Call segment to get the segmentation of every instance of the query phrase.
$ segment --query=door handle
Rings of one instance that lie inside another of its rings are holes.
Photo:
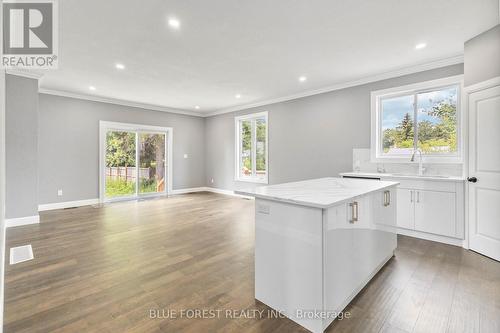
[[[468,177],[467,180],[470,182],[475,183],[479,180],[475,177]]]
[[[415,202],[420,203],[420,197],[419,193],[421,192],[417,191],[416,194],[417,192],[417,201]]]

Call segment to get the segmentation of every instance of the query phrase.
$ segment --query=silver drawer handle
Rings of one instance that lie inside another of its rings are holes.
[[[390,205],[391,199],[390,195],[390,191],[384,191],[384,200],[383,204],[385,208],[386,207]]]
[[[351,213],[352,219],[349,220],[350,223],[354,223],[358,221],[358,202],[354,201],[355,202],[349,203],[349,205],[351,208]]]

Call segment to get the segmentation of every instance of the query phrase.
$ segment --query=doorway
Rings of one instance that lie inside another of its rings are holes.
[[[469,119],[469,161],[468,170],[469,230],[469,248],[496,260],[500,261],[500,148],[500,133],[499,129],[500,123],[500,80],[496,79],[497,85],[470,92],[468,97]]]
[[[106,202],[164,195],[171,193],[172,187],[172,128],[122,123],[100,121],[100,185],[100,202]]]

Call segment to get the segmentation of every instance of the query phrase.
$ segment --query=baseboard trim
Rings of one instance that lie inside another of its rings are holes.
[[[44,211],[60,209],[75,207],[78,207],[90,205],[94,205],[99,203],[99,198],[94,198],[96,199],[90,199],[71,201],[55,203],[45,204],[40,204],[38,207],[38,211]]]
[[[208,187],[196,187],[194,188],[190,188],[176,189],[172,190],[171,194],[174,195],[184,194],[191,193],[199,192],[208,191]]]
[[[237,194],[232,190],[228,190],[216,188],[207,187],[207,191],[214,193],[222,194],[237,197],[249,199],[254,199],[254,197],[238,194]]]
[[[230,190],[216,188],[208,187],[197,187],[195,188],[190,188],[174,190],[172,192],[173,196],[174,195],[199,192],[210,192],[220,194],[228,195],[236,197],[244,198],[249,199],[253,199],[253,197],[237,194],[234,191]]]
[[[397,233],[402,235],[433,241],[453,245],[465,248],[467,248],[464,240],[462,239],[455,238],[444,236],[436,235],[424,232],[414,230],[410,230],[401,228],[398,228]]]
[[[5,219],[5,226],[6,228],[20,226],[26,225],[37,224],[41,221],[39,215],[35,215],[33,216],[29,216],[17,218],[11,218]]]
[[[71,201],[55,203],[45,204],[41,204],[37,207],[39,212],[44,211],[54,210],[68,208],[86,206],[99,204],[99,198],[94,198],[96,199],[91,199]],[[190,188],[178,189],[172,190],[171,195],[177,195],[190,193],[201,192],[209,192],[228,195],[237,197],[248,198],[253,198],[243,195],[235,194],[234,191],[208,187],[196,187],[194,188]]]

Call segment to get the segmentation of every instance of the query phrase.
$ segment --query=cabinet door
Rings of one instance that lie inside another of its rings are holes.
[[[324,217],[327,221],[325,239],[326,252],[325,257],[325,286],[326,290],[325,297],[325,304],[327,309],[337,311],[341,311],[344,305],[344,300],[348,299],[357,286],[354,277],[353,265],[354,259],[353,231],[352,226],[354,225],[348,221],[352,218],[350,208],[348,204],[343,204],[328,208]]]
[[[415,194],[413,190],[402,188],[397,188],[397,226],[403,228],[410,229],[414,229],[414,198]]]
[[[414,198],[415,204],[415,229],[421,231],[442,235],[454,237],[456,236],[456,210],[455,193],[423,190],[415,190],[415,194]]]
[[[394,227],[396,227],[396,223],[397,219],[396,214],[396,209],[393,208],[397,205],[397,198],[396,189],[391,189],[375,193],[372,197],[372,203],[374,218],[374,223]]]

